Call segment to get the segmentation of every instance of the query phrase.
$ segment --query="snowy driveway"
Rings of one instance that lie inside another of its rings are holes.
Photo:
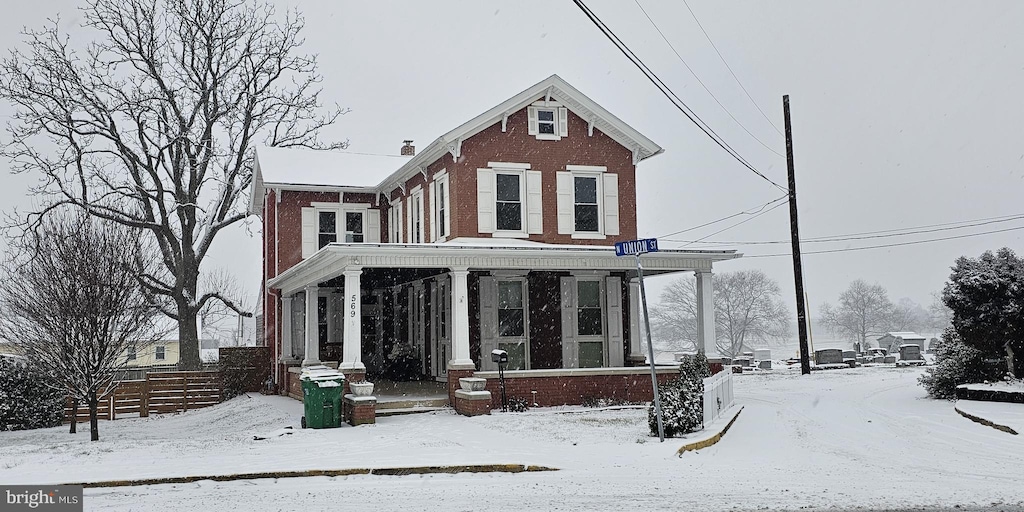
[[[298,403],[262,397],[160,420],[155,428],[135,419],[106,423],[108,435],[122,436],[98,447],[76,439],[46,446],[46,439],[61,440],[60,432],[0,433],[0,482],[92,480],[174,474],[206,474],[279,469],[403,466],[449,463],[516,463],[548,465],[562,469],[551,473],[320,477],[86,490],[86,508],[145,510],[167,508],[233,510],[350,510],[372,507],[382,510],[720,510],[771,508],[868,508],[960,506],[1019,510],[1024,497],[1019,475],[1024,474],[1024,440],[958,417],[950,403],[928,400],[915,382],[919,369],[867,368],[824,372],[805,377],[789,373],[742,375],[736,381],[737,400],[747,408],[722,442],[707,449],[675,457],[679,439],[660,444],[644,436],[645,418],[642,411],[614,411],[554,414],[544,410],[469,419],[446,414],[385,418],[377,426],[301,432],[264,441],[252,441],[252,431],[270,432],[293,420]]]

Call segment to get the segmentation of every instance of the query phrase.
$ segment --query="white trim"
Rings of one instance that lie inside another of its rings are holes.
[[[566,171],[588,172],[595,173],[600,173],[607,172],[607,166],[581,165],[570,165],[572,164],[564,166]]]
[[[608,238],[606,235],[598,233],[586,232],[578,232],[572,234],[570,238],[575,239],[598,240],[604,240]]]
[[[508,370],[503,373],[506,378],[553,377],[580,377],[606,375],[650,375],[649,365],[639,367],[615,367],[593,368],[575,368],[528,370]],[[678,365],[655,365],[655,373],[660,374],[677,374],[679,370]],[[473,376],[490,379],[498,379],[498,371],[476,371]]]
[[[340,206],[347,207],[351,207],[348,209],[369,209],[374,206],[370,203],[354,203],[332,202],[311,202],[309,206],[316,208],[336,208]]]
[[[556,109],[565,106],[557,101],[543,100],[533,102],[530,106],[532,106],[544,109]]]
[[[528,232],[528,228],[526,176],[526,169],[506,169],[498,168],[493,170],[494,185],[493,186],[495,207],[494,205],[494,230],[491,235],[494,237],[526,238],[529,236]],[[518,177],[519,187],[520,221],[520,229],[516,230],[500,229],[498,225],[499,222],[497,205],[499,201],[497,185],[498,175],[514,175]]]
[[[488,162],[487,166],[493,170],[527,170],[531,168],[531,163],[501,162]]]

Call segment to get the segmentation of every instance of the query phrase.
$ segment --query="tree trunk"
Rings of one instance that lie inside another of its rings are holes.
[[[95,392],[91,392],[88,399],[90,418],[90,427],[91,441],[99,441],[98,424],[98,399]]]
[[[71,412],[71,418],[69,432],[71,434],[77,433],[77,419],[78,403],[78,399],[75,397],[72,401]]]
[[[202,363],[200,357],[200,352],[199,339],[196,318],[196,312],[180,306],[178,310],[180,313],[178,324],[179,358],[178,369],[184,371],[196,371],[202,369]]]

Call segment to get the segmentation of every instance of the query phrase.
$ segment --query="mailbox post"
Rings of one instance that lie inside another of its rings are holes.
[[[502,412],[507,412],[507,404],[506,391],[504,377],[504,369],[508,363],[508,356],[506,351],[498,349],[496,349],[491,352],[492,361],[498,365],[499,373],[499,380],[501,392]]]
[[[645,326],[653,390],[653,397],[656,413],[659,437],[660,441],[664,443],[664,433],[663,416],[660,401],[651,334],[641,260],[641,254],[658,251],[657,239],[642,239],[615,243],[616,256],[635,255]]]

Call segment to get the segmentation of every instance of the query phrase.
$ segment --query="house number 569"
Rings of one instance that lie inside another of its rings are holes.
[[[350,299],[350,317],[355,317],[356,315],[356,310],[355,312],[356,306],[355,302],[358,298],[354,295],[352,295]]]

